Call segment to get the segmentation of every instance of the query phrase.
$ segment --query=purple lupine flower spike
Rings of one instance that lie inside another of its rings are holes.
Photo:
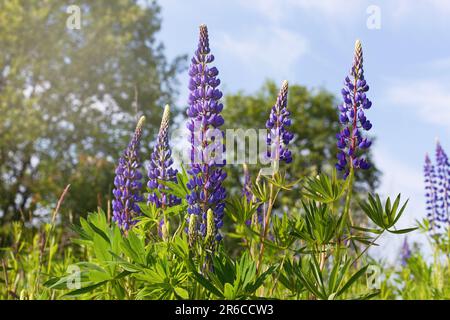
[[[289,132],[288,128],[291,124],[290,113],[287,109],[288,81],[284,81],[281,88],[275,104],[271,110],[270,116],[266,123],[266,128],[269,130],[267,138],[267,157],[275,162],[280,160],[288,163],[292,162],[292,156],[291,152],[288,148],[288,145],[293,138],[293,133]]]
[[[430,224],[431,231],[435,231],[435,228],[440,228],[439,224],[438,215],[438,205],[437,201],[438,197],[438,190],[436,181],[436,177],[435,168],[430,159],[427,153],[425,157],[424,174],[426,204],[427,218]]]
[[[408,259],[410,258],[412,253],[408,242],[407,237],[405,237],[401,250],[401,265],[406,267]]]
[[[223,125],[224,121],[220,113],[224,105],[219,101],[223,94],[218,88],[220,81],[217,77],[218,73],[217,67],[211,67],[210,63],[214,61],[214,57],[210,52],[207,25],[201,25],[198,47],[191,61],[189,72],[190,78],[189,87],[190,91],[187,114],[189,118],[187,126],[190,132],[190,140],[191,145],[190,156],[191,163],[188,172],[191,176],[187,186],[191,193],[187,197],[189,217],[193,214],[197,216],[195,229],[202,237],[195,238],[205,238],[207,229],[207,213],[210,208],[213,212],[215,224],[215,240],[220,241],[222,237],[218,231],[222,227],[226,195],[226,191],[222,184],[227,175],[222,168],[225,164],[223,155],[225,148],[223,141],[223,133],[219,128]]]
[[[113,213],[113,221],[115,221],[122,230],[126,232],[131,226],[135,224],[134,218],[140,215],[140,210],[138,203],[145,200],[141,194],[142,185],[141,181],[142,177],[140,170],[141,165],[139,157],[139,149],[142,132],[142,126],[146,117],[141,117],[138,123],[132,139],[119,161],[118,166],[115,171],[116,175],[114,181],[115,190],[113,190],[114,200],[112,201]]]
[[[345,77],[344,87],[341,92],[343,97],[344,103],[339,106],[340,115],[339,120],[344,127],[341,132],[336,135],[337,141],[337,146],[339,150],[337,157],[338,161],[336,167],[339,171],[343,171],[346,178],[351,168],[355,169],[359,168],[365,170],[370,168],[370,164],[361,155],[362,151],[368,149],[372,143],[367,137],[363,137],[363,131],[369,131],[372,126],[371,122],[365,117],[365,110],[370,109],[372,105],[371,101],[367,98],[366,92],[370,89],[364,77],[363,62],[363,53],[361,43],[358,39],[355,45],[355,51],[353,64],[349,76]]]
[[[437,175],[436,177],[437,197],[436,201],[437,209],[437,217],[439,221],[445,223],[450,222],[450,165],[448,157],[446,153],[439,142],[437,140],[436,147],[436,171]]]
[[[151,155],[150,163],[148,167],[148,176],[149,180],[147,184],[148,188],[152,191],[157,190],[160,192],[151,192],[148,196],[148,203],[154,203],[157,208],[163,208],[163,209],[177,205],[181,203],[182,200],[166,192],[167,188],[161,181],[166,181],[177,182],[177,170],[172,168],[173,162],[171,150],[169,144],[168,132],[170,117],[170,108],[167,104],[164,109],[162,120],[156,144]]]

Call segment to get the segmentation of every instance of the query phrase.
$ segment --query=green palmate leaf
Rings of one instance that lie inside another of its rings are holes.
[[[141,265],[145,265],[146,261],[145,260],[146,254],[144,246],[144,240],[139,238],[132,230],[129,233],[127,238],[123,239],[122,245],[121,249],[122,248],[125,253],[130,258],[136,263]]]
[[[352,276],[342,287],[337,294],[338,296],[341,295],[353,285],[359,278],[365,274],[369,265],[367,265],[365,266],[359,270],[354,274]],[[348,269],[348,265],[347,267],[345,271],[349,270]],[[350,266],[350,262],[348,262],[349,264]]]
[[[89,226],[91,227],[94,232],[100,236],[108,243],[110,243],[110,239],[109,238],[106,234],[105,232],[104,232],[92,223],[90,222],[88,222]]]
[[[340,219],[333,215],[326,204],[318,204],[314,201],[311,200],[307,202],[302,202],[305,214],[301,218],[305,221],[299,225],[294,219],[295,225],[291,222],[292,230],[291,234],[304,240],[312,244],[322,245],[331,243],[336,235],[336,231],[340,223]]]
[[[399,209],[400,203],[400,193],[396,198],[392,205],[389,196],[387,199],[384,206],[382,205],[381,200],[378,194],[374,196],[370,194],[368,196],[368,201],[360,202],[360,207],[374,224],[381,228],[391,233],[405,233],[413,231],[418,228],[411,228],[400,230],[392,229],[398,221],[402,215],[406,207],[408,200]]]
[[[76,297],[83,294],[91,292],[101,286],[107,283],[107,281],[103,281],[89,286],[74,290],[67,293],[62,296],[69,297]]]
[[[145,202],[140,202],[142,203],[138,203],[139,208],[140,208],[143,215],[151,219],[156,220],[157,220],[159,214],[158,213],[159,210],[158,209],[155,204],[152,203],[148,204]]]
[[[231,217],[235,223],[244,224],[249,220],[251,220],[253,215],[256,211],[260,204],[258,203],[253,203],[252,201],[248,201],[245,197],[232,197],[227,202],[226,211],[227,215]]]
[[[191,271],[194,278],[198,283],[211,293],[215,295],[215,296],[219,298],[223,298],[224,297],[221,291],[216,288],[211,282],[196,271],[195,270],[195,266]]]
[[[304,184],[303,189],[304,189],[303,194],[306,198],[324,203],[331,203],[336,201],[340,199],[344,194],[348,186],[348,180],[337,179],[337,175],[335,170],[331,178],[325,174],[321,174],[315,177],[309,177]]]
[[[389,230],[391,231],[387,230],[391,233],[396,234],[403,234],[408,233],[414,231],[418,229],[417,227],[412,227],[414,228],[409,228],[397,230]]]
[[[263,176],[269,183],[280,189],[286,190],[290,190],[302,180],[303,179],[299,179],[295,181],[290,183],[286,182],[286,175],[287,174],[278,172],[273,176]]]
[[[177,295],[179,299],[189,299],[189,292],[185,289],[180,287],[176,287],[174,290],[176,295]]]
[[[179,214],[183,212],[186,212],[187,210],[188,205],[186,204],[181,204],[171,207],[165,209],[164,212],[167,216],[173,216]]]
[[[373,298],[381,294],[381,290],[376,289],[371,292],[357,296],[351,299],[354,300],[368,300]]]
[[[359,231],[368,232],[376,234],[379,234],[383,232],[383,230],[371,228],[368,228],[356,226],[352,226],[352,228]]]
[[[234,300],[235,298],[235,294],[234,287],[229,283],[225,283],[224,288],[224,292],[223,294],[225,298],[226,299],[230,300]]]

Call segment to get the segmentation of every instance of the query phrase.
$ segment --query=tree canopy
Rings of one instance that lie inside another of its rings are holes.
[[[114,171],[114,163],[133,130],[137,116],[147,115],[146,131],[156,131],[163,105],[172,102],[177,82],[175,76],[184,65],[184,56],[171,61],[166,60],[163,45],[154,38],[161,25],[159,6],[153,1],[121,0],[77,1],[80,11],[80,29],[67,28],[66,22],[70,15],[67,10],[69,3],[53,0],[35,1],[11,0],[0,0],[0,216],[4,220],[14,219],[22,212],[44,209],[48,203],[54,203],[66,184],[71,183],[72,187],[66,203],[75,214],[95,209],[97,205],[105,205],[111,189]],[[145,134],[143,149],[147,149],[153,134]]]
[[[337,150],[335,134],[339,132],[340,125],[338,120],[337,101],[333,94],[323,89],[310,90],[302,85],[289,85],[288,108],[291,113],[292,124],[289,128],[294,134],[294,139],[289,146],[293,154],[293,162],[285,167],[290,178],[294,179],[326,172],[330,173],[335,167]],[[227,128],[240,128],[244,129],[253,128],[264,128],[270,112],[270,108],[274,105],[279,88],[277,84],[272,81],[267,81],[256,94],[246,94],[242,92],[226,95],[225,100],[225,107],[223,113]],[[359,190],[372,190],[378,185],[379,172],[371,160],[373,166],[371,170],[358,172],[357,180]],[[230,184],[235,186],[238,181],[242,180],[242,166],[228,166]],[[250,167],[252,178],[256,178],[258,166]],[[286,198],[284,202],[289,203],[295,200]],[[368,157],[370,162],[371,157],[369,153]]]

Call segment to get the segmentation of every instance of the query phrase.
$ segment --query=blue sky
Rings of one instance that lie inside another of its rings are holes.
[[[185,53],[192,54],[195,49],[199,23],[208,24],[211,49],[214,53],[225,93],[240,90],[250,93],[256,91],[266,79],[283,80],[313,88],[322,87],[338,95],[344,78],[351,65],[355,39],[360,39],[363,45],[366,78],[370,86],[369,97],[374,103],[367,115],[373,124],[372,134],[377,137],[374,152],[376,162],[383,172],[380,194],[393,196],[400,193],[411,200],[400,226],[410,226],[416,219],[424,216],[424,199],[422,172],[424,154],[428,152],[434,155],[434,145],[436,136],[450,153],[450,10],[450,0],[400,0],[378,1],[344,0],[238,0],[217,1],[211,0],[161,0],[163,24],[159,37],[164,43],[169,58]],[[398,238],[384,237],[379,252],[387,247],[392,248],[382,257],[393,258],[399,243]],[[373,12],[369,9],[374,5],[380,9],[380,29],[369,29],[366,24]],[[183,107],[187,98],[187,72],[180,75],[181,84],[179,106]],[[424,239],[414,235],[412,239]]]

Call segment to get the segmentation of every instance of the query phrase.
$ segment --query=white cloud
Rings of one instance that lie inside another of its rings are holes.
[[[249,9],[256,11],[273,21],[278,21],[292,15],[294,12],[298,13],[298,10],[302,10],[325,15],[327,19],[340,20],[346,20],[359,10],[363,15],[362,1],[356,0],[286,0],[282,1],[278,0],[256,0],[252,1],[239,1],[239,4]]]
[[[450,2],[447,0],[428,0],[430,1],[432,6],[441,11],[450,12]]]
[[[224,55],[231,55],[242,63],[244,68],[256,68],[264,71],[264,76],[275,76],[279,77],[281,75],[288,76],[296,62],[305,54],[308,52],[308,42],[306,38],[299,34],[279,27],[259,27],[237,37],[226,33],[216,43],[217,47],[222,51]]]
[[[394,81],[389,87],[387,94],[387,98],[391,103],[409,109],[407,111],[416,112],[420,118],[432,124],[435,124],[450,128],[450,86],[447,81],[429,80],[404,80],[400,81]]]
[[[428,0],[420,1],[400,0],[395,1],[387,1],[385,6],[386,10],[393,18],[398,19],[402,22],[412,23],[420,21],[424,19],[424,16],[432,14],[433,17],[443,17],[447,18],[447,16],[450,11],[450,1],[446,0]]]
[[[311,10],[320,12],[325,14],[329,16],[343,16],[347,18],[354,12],[362,8],[362,2],[358,0],[323,0],[319,1],[315,0],[289,0],[290,5],[295,6],[301,9]]]

